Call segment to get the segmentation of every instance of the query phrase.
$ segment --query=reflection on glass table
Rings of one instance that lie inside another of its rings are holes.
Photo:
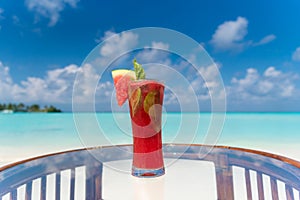
[[[141,178],[133,177],[130,173],[132,158],[132,145],[125,145],[91,148],[58,153],[34,158],[16,163],[0,168],[0,199],[86,199],[196,199],[217,199],[221,200],[242,199],[288,199],[299,199],[300,183],[300,162],[280,156],[263,152],[245,149],[222,146],[213,146],[174,144],[165,144],[163,148],[166,170],[166,175],[155,178]]]

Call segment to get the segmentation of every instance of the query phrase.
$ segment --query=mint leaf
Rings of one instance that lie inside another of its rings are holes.
[[[136,59],[134,59],[133,62],[134,66],[134,70],[136,75],[137,80],[141,79],[145,79],[145,72],[141,65],[142,64],[137,63]]]

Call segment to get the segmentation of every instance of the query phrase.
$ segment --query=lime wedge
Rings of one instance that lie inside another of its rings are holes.
[[[144,100],[144,111],[149,114],[149,111],[150,107],[154,105],[155,103],[155,97],[157,92],[153,91],[152,91],[150,92],[146,95],[146,96]]]
[[[138,109],[140,104],[141,94],[141,90],[142,89],[138,88],[134,90],[130,95],[129,99],[132,111],[133,116],[135,115]]]

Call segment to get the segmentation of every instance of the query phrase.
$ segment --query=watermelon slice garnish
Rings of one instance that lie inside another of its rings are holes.
[[[130,81],[135,80],[136,80],[136,76],[135,71],[131,70],[123,69],[119,69],[117,70],[113,70],[112,72],[112,76],[114,81],[114,85],[116,90],[116,95],[117,101],[119,106],[122,106],[128,98],[128,86]]]

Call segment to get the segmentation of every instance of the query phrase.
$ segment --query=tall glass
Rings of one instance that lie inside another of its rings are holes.
[[[132,125],[133,143],[133,158],[132,175],[139,177],[154,177],[163,175],[165,172],[163,159],[162,146],[161,124],[162,114],[162,109],[164,90],[164,85],[158,81],[150,80],[137,80],[129,83],[129,101],[131,121]]]

